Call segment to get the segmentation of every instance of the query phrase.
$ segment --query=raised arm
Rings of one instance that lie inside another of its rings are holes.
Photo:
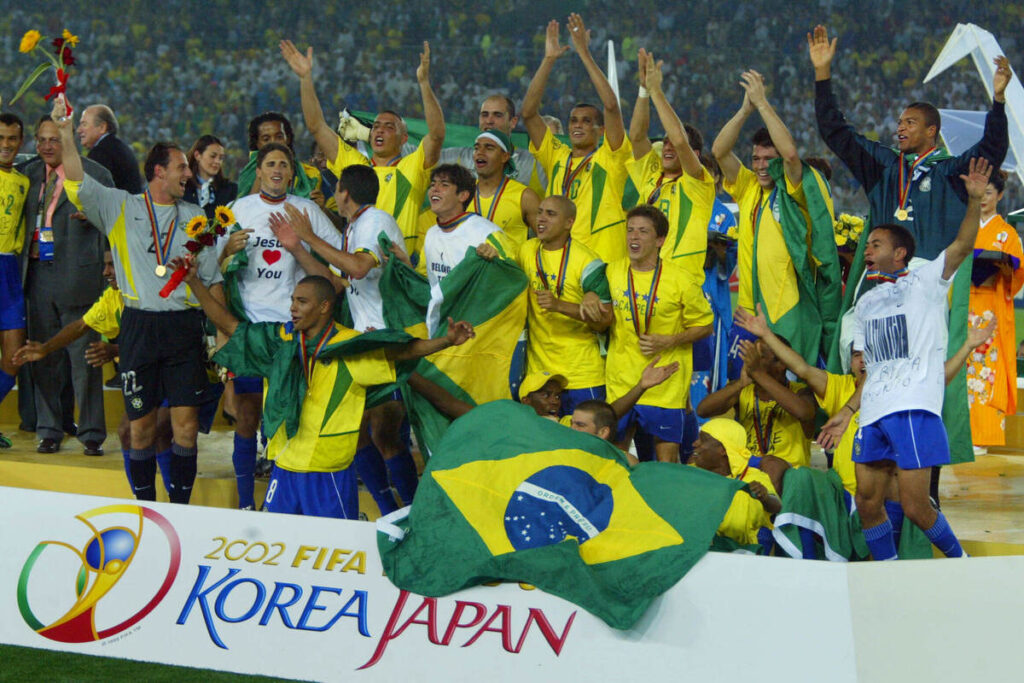
[[[945,373],[945,383],[949,384],[959,372],[974,349],[991,339],[996,331],[997,327],[997,319],[994,317],[986,320],[984,318],[978,327],[972,327],[968,326],[967,337],[963,345],[953,356],[946,360],[944,367]]]
[[[337,157],[340,141],[339,137],[325,120],[319,100],[316,94],[312,77],[313,61],[313,47],[309,47],[305,56],[288,40],[281,40],[280,49],[282,55],[292,70],[300,80],[300,93],[303,116],[308,130],[324,154],[327,160],[332,161]]]
[[[44,342],[33,341],[29,340],[15,353],[14,360],[15,365],[21,365],[27,362],[32,362],[40,360],[53,352],[64,348],[87,333],[90,329],[81,318],[69,323],[50,339]]]
[[[58,95],[54,100],[51,117],[59,129],[62,146],[62,160],[66,181],[81,182],[84,178],[84,171],[81,158],[78,152],[74,131],[73,118],[67,115],[68,106],[63,95]]]
[[[580,57],[591,81],[595,88],[604,108],[604,135],[611,149],[618,150],[626,136],[621,109],[617,98],[606,76],[597,64],[592,55],[589,48],[590,36],[580,15],[572,12],[569,17],[568,24],[570,30],[569,34],[574,48]]]
[[[522,112],[522,119],[528,133],[531,143],[535,148],[539,148],[544,138],[547,128],[540,114],[540,104],[552,69],[556,60],[569,50],[569,46],[560,46],[559,41],[559,23],[555,20],[551,20],[546,28],[545,53],[541,63],[529,85],[523,100]]]
[[[473,328],[468,322],[462,321],[456,322],[449,316],[448,321],[448,330],[445,336],[432,339],[416,339],[400,347],[387,350],[387,357],[393,361],[410,360],[424,357],[453,346],[457,346],[463,344],[475,335]]]
[[[736,407],[741,390],[752,382],[744,369],[739,379],[730,381],[725,387],[709,394],[695,407],[698,416],[702,418],[708,418],[724,414],[728,409]]]
[[[354,279],[362,279],[378,264],[372,255],[365,253],[351,253],[337,249],[318,236],[313,230],[308,213],[289,204],[285,204],[285,216],[273,214],[270,220],[270,225],[276,236],[280,230],[287,239],[287,228],[293,231],[296,237],[307,244],[325,260]],[[316,267],[312,271],[306,266],[310,261],[322,266],[300,245],[293,253],[300,262],[306,272],[312,274],[322,274]]]
[[[967,255],[973,253],[974,244],[980,226],[981,202],[993,168],[985,158],[976,158],[970,160],[967,174],[958,176],[963,181],[968,196],[967,209],[955,240],[945,249],[945,263],[942,276],[944,280],[951,279]]]
[[[816,407],[812,399],[794,392],[789,387],[773,377],[762,365],[760,353],[755,344],[743,339],[739,344],[740,348],[739,354],[753,382],[766,391],[776,403],[798,420],[805,423],[813,420],[816,412]]]
[[[741,74],[741,85],[745,91],[747,96],[760,115],[783,162],[786,175],[792,185],[799,186],[802,180],[802,167],[794,139],[787,127],[767,100],[762,76],[757,71],[749,70]]]
[[[206,315],[219,331],[228,337],[233,335],[239,323],[237,319],[230,313],[222,301],[222,297],[214,296],[198,275],[197,261],[193,258],[185,259],[176,257],[171,264],[175,270],[186,268],[187,272],[184,280],[199,301]]]
[[[420,55],[420,63],[416,71],[416,76],[421,94],[425,120],[427,125],[427,135],[423,138],[422,143],[424,154],[424,168],[429,169],[437,164],[446,133],[444,116],[439,102],[430,84],[430,44],[424,40],[423,51]]]
[[[650,108],[650,95],[647,90],[646,73],[648,56],[645,48],[639,48],[638,53],[638,67],[637,77],[639,86],[637,98],[635,103],[628,133],[632,148],[634,159],[640,159],[653,149],[649,138]]]
[[[772,351],[787,367],[791,371],[807,383],[816,395],[823,398],[827,390],[828,374],[823,370],[812,366],[806,362],[800,354],[785,344],[772,332],[762,311],[761,304],[757,303],[757,315],[752,315],[741,307],[736,310],[735,317],[736,324],[762,339]]]
[[[733,151],[744,123],[755,110],[746,92],[740,108],[734,115],[722,128],[712,145],[712,151],[722,170],[726,182],[732,183],[736,181],[741,165],[740,161]]]
[[[696,153],[692,148],[682,122],[668,101],[662,89],[663,73],[663,60],[655,61],[654,56],[649,56],[647,63],[647,75],[646,79],[651,99],[655,106],[668,138],[674,148],[679,159],[683,170],[687,175],[698,179],[703,178],[704,170]]]

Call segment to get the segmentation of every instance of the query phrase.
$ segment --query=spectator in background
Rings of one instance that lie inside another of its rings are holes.
[[[216,206],[227,205],[237,197],[238,185],[223,176],[223,166],[225,148],[220,139],[213,135],[207,134],[198,138],[189,150],[187,156],[192,176],[187,182],[183,200],[201,206],[209,219],[213,219]]]
[[[86,108],[82,114],[79,125],[76,131],[84,149],[88,150],[88,157],[108,170],[112,176],[115,187],[136,195],[143,191],[144,186],[137,159],[130,146],[118,138],[118,122],[111,108],[104,104],[97,104]]]

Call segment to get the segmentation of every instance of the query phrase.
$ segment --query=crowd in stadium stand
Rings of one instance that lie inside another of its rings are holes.
[[[624,458],[689,464],[746,482],[720,528],[723,546],[830,560],[843,537],[846,559],[964,555],[938,504],[939,469],[1001,439],[1003,417],[1015,410],[1013,310],[1003,305],[1020,289],[1024,255],[1017,232],[997,216],[1015,194],[998,168],[1009,146],[1003,96],[1013,71],[997,58],[991,103],[973,70],[954,70],[927,87],[919,84],[956,20],[993,28],[1011,54],[1024,11],[1008,4],[962,9],[948,0],[928,3],[795,2],[782,15],[765,2],[672,9],[655,4],[577,3],[587,14],[549,23],[532,3],[485,10],[469,3],[398,3],[378,8],[265,6],[251,22],[236,3],[213,1],[194,12],[138,2],[109,3],[63,25],[33,8],[4,15],[3,68],[22,71],[26,29],[77,36],[79,47],[66,97],[44,102],[38,87],[0,119],[0,189],[20,210],[0,224],[0,264],[4,277],[0,392],[9,391],[19,370],[32,383],[40,453],[58,452],[76,400],[85,454],[102,456],[105,428],[97,398],[100,365],[116,358],[126,415],[118,431],[128,480],[139,500],[155,500],[159,471],[172,502],[188,503],[196,473],[197,444],[227,385],[236,419],[233,457],[240,508],[357,518],[357,475],[384,515],[413,500],[418,477],[414,449],[426,460],[448,424],[484,402],[513,397],[544,417],[615,443]],[[938,148],[938,114],[937,107],[988,110],[983,140],[957,158]],[[446,146],[446,124],[478,125],[472,150]],[[253,499],[259,449],[275,464],[265,501]],[[333,130],[342,108],[370,113],[370,130]],[[604,74],[606,40],[615,41],[619,97]],[[403,117],[423,120],[426,132],[409,147]],[[15,129],[33,158],[13,169]],[[511,143],[513,115],[529,139],[528,154]],[[810,466],[814,437],[824,450],[828,471]],[[559,119],[567,134],[556,138],[542,114]],[[162,30],[156,12],[176,15],[174,30]],[[926,5],[930,23],[903,20]],[[948,353],[930,340],[948,335]]]

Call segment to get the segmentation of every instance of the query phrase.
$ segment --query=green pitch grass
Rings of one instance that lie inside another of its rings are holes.
[[[129,660],[68,653],[6,645],[0,645],[0,681],[48,681],[54,683],[86,682],[105,683],[121,682],[174,683],[198,682],[205,683],[235,683],[243,681],[269,682],[287,680],[282,679],[236,674],[186,667],[155,664]]]

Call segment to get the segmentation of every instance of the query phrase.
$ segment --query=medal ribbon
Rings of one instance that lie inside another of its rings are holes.
[[[494,223],[494,217],[502,195],[511,179],[505,176],[493,196],[492,202],[486,214],[485,218]],[[478,184],[475,192],[474,207],[477,213],[483,214],[482,207],[482,200]]]
[[[396,166],[402,157],[400,153],[382,165],[388,167]],[[371,166],[375,167],[380,166],[375,160],[372,156],[370,160]]]
[[[866,279],[881,282],[896,282],[898,279],[907,275],[909,271],[907,267],[893,273],[889,273],[882,271],[868,271],[866,275]]]
[[[754,416],[754,423],[758,447],[762,456],[768,454],[768,449],[770,445],[775,413],[774,406],[768,411],[768,417],[763,429],[761,422],[761,413],[760,404],[755,391],[754,396],[755,407]]]
[[[278,196],[272,195],[266,193],[261,190],[259,193],[260,198],[265,202],[269,204],[280,204],[284,202],[287,198],[287,193]]]
[[[572,183],[580,172],[586,167],[590,160],[597,150],[595,149],[581,159],[574,171],[573,166],[573,159],[571,151],[568,156],[565,174],[562,183],[562,196],[568,196]]]
[[[647,307],[645,312],[643,334],[648,334],[655,306],[656,294],[660,280],[662,269],[662,260],[658,258],[652,278]],[[630,307],[633,325],[638,337],[642,334],[640,328],[636,289],[634,284],[632,268],[630,266],[627,270],[627,293],[630,299]]]
[[[160,234],[158,221],[153,200],[148,188],[144,194],[145,203],[152,231],[152,235],[157,265],[162,267],[167,262],[173,237],[176,231],[177,223],[177,209],[175,206],[175,216],[169,228],[163,245],[160,244]]]
[[[555,294],[557,298],[561,298],[563,292],[571,246],[571,236],[563,246],[561,255],[560,262],[556,284]],[[536,265],[537,273],[541,283],[545,290],[550,290],[547,277],[543,267],[542,258],[543,247],[539,244],[536,253]]]
[[[438,220],[437,223],[438,227],[444,230],[452,230],[472,216],[477,214],[470,212],[463,212],[449,221],[445,222]]]
[[[914,172],[921,163],[930,156],[938,151],[937,147],[932,147],[927,151],[920,155],[910,166],[910,172],[908,177],[904,160],[906,156],[901,152],[899,156],[899,165],[897,182],[898,186],[898,209],[905,209],[909,196],[914,177]]]
[[[316,360],[324,347],[330,339],[334,336],[336,329],[330,322],[322,334],[321,338],[317,344],[313,353],[309,355],[307,349],[307,341],[305,331],[299,332],[299,352],[300,358],[304,371],[308,386],[310,382],[313,369]]]
[[[657,181],[655,188],[649,196],[646,203],[650,205],[654,205],[659,199],[663,183],[665,179],[665,174],[661,173]]]

